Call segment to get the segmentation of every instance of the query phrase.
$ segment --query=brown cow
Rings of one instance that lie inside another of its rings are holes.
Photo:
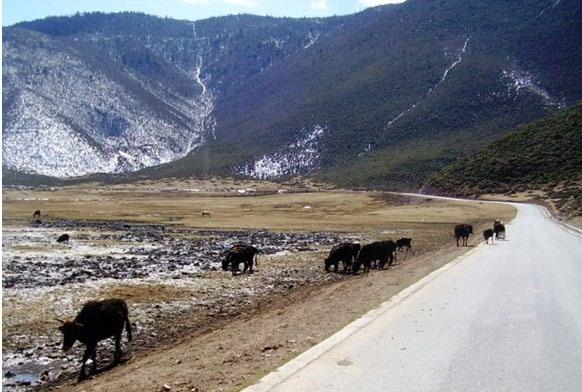
[[[246,244],[236,244],[229,250],[225,258],[222,262],[222,269],[226,271],[230,265],[233,276],[239,271],[239,267],[240,263],[244,263],[244,268],[243,273],[250,272],[248,273],[253,273],[253,262],[256,261],[255,257],[260,251],[253,246]]]

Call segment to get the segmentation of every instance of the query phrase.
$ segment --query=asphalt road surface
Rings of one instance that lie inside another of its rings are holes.
[[[507,241],[496,241],[494,245],[481,245],[405,290],[394,298],[265,377],[245,392],[270,391],[359,391],[399,391],[582,391],[582,237],[550,220],[539,206],[516,204],[518,215],[507,227]]]

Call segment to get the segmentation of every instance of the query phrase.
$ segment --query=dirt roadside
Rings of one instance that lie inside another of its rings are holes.
[[[329,336],[341,328],[418,280],[470,249],[447,246],[446,248],[416,257],[411,257],[386,271],[367,274],[321,286],[307,287],[270,298],[256,308],[243,310],[241,316],[221,322],[208,329],[182,339],[170,346],[152,350],[149,354],[129,361],[125,364],[93,379],[76,385],[63,385],[64,389],[79,391],[156,391],[160,390],[183,391],[237,391],[255,382],[261,377]],[[473,240],[473,245],[481,240],[477,235]]]

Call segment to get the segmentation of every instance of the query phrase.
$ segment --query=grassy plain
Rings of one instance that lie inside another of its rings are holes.
[[[109,220],[160,224],[209,229],[261,229],[285,231],[319,231],[366,232],[393,227],[408,226],[450,225],[457,222],[487,220],[493,216],[512,217],[513,208],[505,206],[410,198],[379,192],[361,192],[342,190],[327,190],[317,186],[301,187],[264,182],[249,182],[210,180],[175,180],[163,182],[145,182],[127,185],[117,185],[107,186],[92,184],[56,189],[37,189],[33,190],[5,189],[3,195],[3,217],[6,224],[19,223],[29,221],[33,211],[40,209],[45,220],[63,219],[74,220]],[[209,211],[212,217],[202,217],[202,211]]]

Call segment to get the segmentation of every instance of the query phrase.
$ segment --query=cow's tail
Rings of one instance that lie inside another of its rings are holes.
[[[128,341],[132,342],[132,329],[130,321],[127,315],[125,315],[125,325]]]

